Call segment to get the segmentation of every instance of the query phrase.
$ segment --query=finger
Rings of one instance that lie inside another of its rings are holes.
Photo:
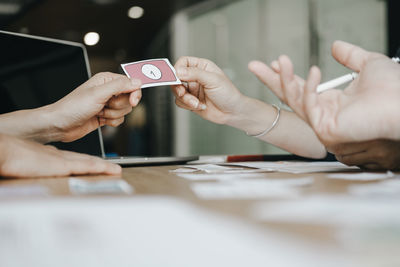
[[[192,107],[187,105],[178,99],[176,99],[175,102],[176,105],[181,108],[186,110],[193,111]]]
[[[223,71],[213,62],[207,59],[195,57],[184,56],[184,57],[179,58],[175,65],[175,69],[177,69],[181,67],[185,68],[188,67],[193,67],[217,73],[219,74],[223,74]]]
[[[118,119],[124,116],[132,111],[132,107],[130,106],[127,107],[123,109],[109,109],[107,108],[103,109],[102,115],[101,117],[106,119],[107,120],[113,120]]]
[[[212,72],[206,71],[202,69],[194,67],[179,67],[177,70],[177,74],[179,78],[183,81],[190,82],[196,82],[208,89],[213,89],[217,87],[221,84],[221,76]]]
[[[99,98],[105,102],[107,102],[111,97],[115,95],[119,95],[125,93],[130,93],[136,90],[140,90],[141,84],[140,80],[136,79],[130,79],[126,77],[122,77],[111,81],[102,85],[98,86],[95,88],[95,92]]]
[[[136,107],[139,103],[142,97],[142,90],[137,90],[133,92],[132,92],[129,97],[129,101],[131,106],[134,107]]]
[[[280,77],[277,73],[262,62],[258,61],[253,61],[249,63],[248,68],[256,77],[270,89],[272,90],[275,95],[283,101],[284,96],[283,95]]]
[[[370,164],[359,165],[358,167],[362,168],[361,169],[373,171],[385,170],[387,169],[383,167],[379,164],[375,163],[368,163]]]
[[[274,60],[271,64],[271,68],[277,73],[281,72],[280,71],[280,67],[279,64],[277,60]]]
[[[189,93],[198,98],[199,100],[200,98],[200,84],[196,82],[189,82],[188,85],[187,89]]]
[[[332,46],[332,55],[338,62],[351,69],[358,72],[362,69],[371,53],[359,47],[346,42],[340,41],[335,41]]]
[[[347,143],[337,144],[335,144],[327,148],[329,152],[333,153],[334,154],[344,156],[358,153],[365,152],[371,145],[372,144],[368,141],[368,142]]]
[[[123,123],[125,118],[123,116],[122,118],[114,119],[105,119],[104,117],[105,121],[105,125],[111,126],[112,127],[116,127]]]
[[[319,84],[321,80],[321,73],[318,67],[313,66],[310,70],[305,86],[305,90],[302,97],[303,107],[303,113],[305,116],[306,120],[311,126],[315,126],[321,119],[322,113],[320,110],[317,110],[318,106],[318,96],[316,91]]]
[[[374,160],[374,155],[370,155],[372,154],[367,151],[363,151],[365,152],[356,153],[348,155],[336,155],[337,159],[341,162],[347,165],[352,166],[356,166],[368,164],[373,163],[375,163],[376,160]]]
[[[185,56],[184,57],[180,57],[175,64],[175,69],[179,68],[180,67],[198,67],[201,59],[197,57],[193,57]]]
[[[88,86],[90,87],[94,87],[102,85],[117,79],[122,78],[126,78],[126,76],[124,75],[114,73],[110,72],[101,72],[94,75],[94,76],[84,83]]]
[[[304,89],[300,87],[300,86],[296,80],[293,71],[293,64],[287,56],[281,56],[279,59],[279,63],[281,71],[280,73],[280,77],[282,85],[282,90],[284,97],[285,102],[303,119],[305,120],[305,114],[304,114],[302,98]]]
[[[77,160],[70,162],[69,166],[71,174],[71,175],[94,174],[103,174],[116,175],[121,174],[122,170],[120,166],[115,164],[110,163],[99,159],[94,159],[87,158],[83,159]]]
[[[106,106],[111,109],[121,109],[131,106],[129,99],[129,94],[121,94],[121,95],[113,97],[107,102]]]
[[[199,99],[194,96],[190,94],[186,94],[182,97],[176,99],[178,100],[184,104],[184,105],[189,107],[191,111],[192,110],[203,110],[205,109],[205,105],[202,103],[201,103]]]
[[[106,119],[101,117],[98,117],[99,128],[100,127],[107,125],[106,124]]]
[[[171,89],[176,98],[181,97],[186,93],[186,88],[182,85],[178,85],[174,86],[171,86]]]
[[[87,174],[98,174],[102,173],[114,175],[121,173],[121,166],[117,165],[107,162],[97,157],[75,152],[65,151],[59,151],[61,157],[67,160],[66,165],[69,170],[70,174],[74,175]]]
[[[274,60],[271,64],[271,69],[275,71],[274,72],[278,74],[280,73],[280,69],[279,62],[276,60]],[[300,87],[304,87],[305,83],[304,79],[303,79],[300,77],[296,75],[295,74],[295,79],[296,79],[300,86]]]

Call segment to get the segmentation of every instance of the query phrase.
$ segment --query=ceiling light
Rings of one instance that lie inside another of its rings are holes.
[[[128,16],[133,19],[138,19],[143,16],[144,12],[144,9],[142,7],[136,6],[131,7],[128,11]]]
[[[89,46],[93,46],[97,44],[99,42],[100,38],[99,34],[96,32],[89,32],[85,34],[84,39],[84,43]]]

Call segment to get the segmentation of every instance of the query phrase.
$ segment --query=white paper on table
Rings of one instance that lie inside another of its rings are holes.
[[[200,164],[198,165],[186,165],[182,167],[187,168],[191,168],[196,170],[203,171],[207,173],[211,173],[222,172],[230,170],[239,170],[243,168],[224,166],[222,166],[214,164]]]
[[[263,173],[254,172],[246,173],[248,172],[242,173],[244,172],[236,173],[228,173],[225,172],[221,173],[178,173],[177,176],[192,181],[208,181],[212,180],[223,181],[228,181],[240,179],[262,178],[266,178],[265,174]]]
[[[256,179],[252,178],[237,180],[233,180],[229,183],[239,186],[243,186],[264,187],[269,187],[273,186],[276,187],[300,187],[312,185],[314,182],[314,178],[310,177],[302,177],[300,178],[286,178],[264,179]]]
[[[191,173],[199,171],[197,170],[192,168],[188,168],[182,167],[184,168],[178,168],[174,170],[170,170],[170,172],[177,173]]]
[[[354,166],[350,167],[343,164],[339,162],[296,162],[298,161],[291,162],[287,161],[273,162],[264,162],[259,161],[255,162],[229,163],[223,165],[232,166],[236,166],[254,168],[264,169],[272,171],[292,173],[295,174],[309,173],[320,172],[339,172],[348,171],[359,170],[359,168]]]
[[[68,181],[71,193],[76,194],[117,194],[121,193],[126,194],[130,194],[134,192],[134,188],[122,179],[114,180],[89,181],[75,178],[70,178]]]
[[[400,214],[399,210],[400,204],[400,197],[389,199],[381,199],[359,198],[343,195],[335,195],[331,196],[313,196],[293,201],[291,200],[272,203],[262,202],[255,204],[251,212],[253,217],[261,221],[301,223],[340,226],[347,225],[364,227],[369,226],[373,227],[378,225],[393,224],[398,226],[398,230],[400,230]]]
[[[282,179],[249,179],[235,180],[228,182],[212,182],[191,184],[191,188],[198,197],[204,199],[248,199],[271,198],[289,198],[298,197],[300,193],[295,187],[310,185],[314,182],[313,178],[306,177],[304,178]]]
[[[394,176],[395,175],[391,172],[389,171],[385,173],[372,173],[368,172],[356,173],[340,173],[330,174],[326,176],[330,179],[338,179],[356,181],[367,181],[382,180],[390,178]]]

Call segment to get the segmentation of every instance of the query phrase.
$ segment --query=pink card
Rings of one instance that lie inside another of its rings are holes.
[[[141,80],[142,84],[142,88],[161,86],[170,85],[175,85],[182,84],[177,76],[174,68],[171,64],[167,58],[163,58],[161,59],[154,59],[135,62],[123,64],[121,66],[126,75],[131,78],[135,78]]]

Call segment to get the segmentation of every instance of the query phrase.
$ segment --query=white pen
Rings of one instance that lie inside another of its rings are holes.
[[[354,72],[353,73],[347,74],[345,75],[332,80],[321,84],[317,87],[317,93],[321,93],[327,90],[332,89],[344,84],[352,81],[358,77],[358,73]],[[400,63],[400,59],[399,57],[395,57],[391,59],[396,63]]]

